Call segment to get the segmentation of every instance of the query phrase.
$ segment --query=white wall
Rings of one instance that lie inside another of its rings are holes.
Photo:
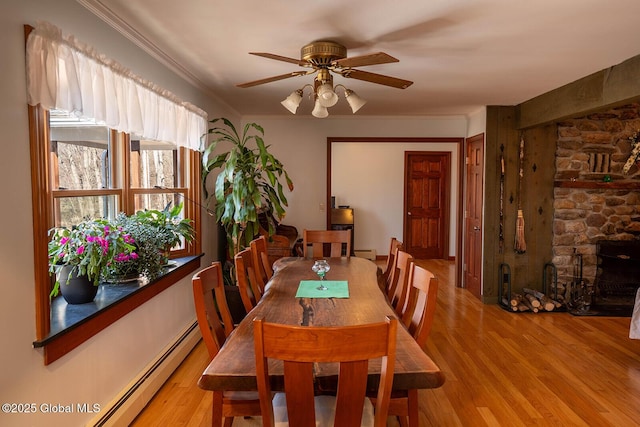
[[[375,249],[378,255],[387,255],[390,236],[404,241],[403,234],[405,151],[434,151],[451,153],[451,175],[449,191],[449,253],[444,255],[455,256],[458,194],[458,143],[406,143],[396,142],[382,143],[334,142],[332,146],[331,175],[331,194],[336,197],[336,206],[347,205],[354,209],[354,250]]]
[[[0,5],[0,66],[2,102],[0,106],[0,142],[2,149],[0,160],[0,180],[5,188],[0,216],[1,229],[0,260],[2,297],[0,301],[0,324],[2,341],[0,353],[0,403],[71,404],[84,403],[105,405],[133,379],[166,345],[195,320],[190,279],[186,278],[118,321],[67,355],[48,366],[44,366],[41,351],[31,348],[35,335],[35,319],[32,228],[31,182],[25,72],[24,38],[23,25],[35,25],[39,19],[48,21],[131,69],[135,73],[173,92],[179,97],[208,111],[211,117],[223,114],[235,119],[233,112],[220,105],[149,57],[134,45],[84,9],[74,0],[27,0],[18,2],[3,1]],[[92,418],[94,414],[7,414],[0,411],[0,426],[80,426]],[[209,234],[203,248],[207,253],[204,263],[216,256],[213,221],[209,220],[205,228]]]
[[[466,135],[468,137],[475,136],[479,134],[486,133],[486,107],[483,107],[468,116],[468,129]]]
[[[256,122],[263,126],[265,133],[265,142],[272,145],[272,153],[282,161],[295,184],[294,192],[287,194],[289,205],[284,223],[296,226],[301,234],[304,228],[313,229],[322,229],[326,227],[326,207],[327,153],[327,137],[465,137],[467,130],[467,119],[462,116],[422,117],[405,117],[401,118],[354,116],[347,117],[330,117],[323,119],[318,119],[311,116],[298,116],[268,117],[259,116],[243,117],[243,124],[247,122]],[[399,229],[397,237],[401,237],[402,224],[400,216],[397,223],[385,224],[385,229],[379,233],[384,244],[376,242],[376,249],[381,255],[388,251],[388,242],[392,232]],[[397,152],[402,153],[405,149],[398,145]],[[457,157],[453,157],[451,162],[457,164]],[[402,193],[402,183],[396,192]],[[452,200],[457,200],[457,194],[452,194]],[[362,159],[351,159],[355,162],[365,161]],[[377,190],[372,187],[369,191],[373,193]],[[451,248],[455,251],[454,239]],[[358,241],[356,247],[360,250]],[[367,247],[361,249],[374,249]]]

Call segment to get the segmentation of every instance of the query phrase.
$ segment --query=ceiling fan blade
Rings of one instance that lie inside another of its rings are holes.
[[[265,58],[277,60],[295,64],[301,66],[310,66],[309,62],[303,60],[286,57],[274,54],[261,52],[249,52],[249,54],[260,56]]]
[[[346,68],[389,63],[395,62],[399,62],[399,60],[383,52],[376,53],[353,57],[349,57],[332,61],[331,65],[340,68]]]
[[[296,71],[280,75],[262,79],[235,85],[241,88],[246,88],[259,85],[276,81],[281,80],[292,77],[306,75],[310,73],[306,71]]]
[[[352,78],[369,82],[393,87],[401,89],[405,89],[414,83],[414,82],[406,80],[384,75],[353,69],[346,69],[348,70],[339,71],[341,75],[347,78]]]

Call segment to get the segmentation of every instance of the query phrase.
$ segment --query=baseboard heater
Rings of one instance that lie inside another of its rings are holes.
[[[112,401],[98,417],[88,424],[97,427],[110,426],[129,425],[153,397],[169,377],[184,360],[201,338],[197,322],[195,322],[186,328],[184,332],[144,369],[141,374]]]

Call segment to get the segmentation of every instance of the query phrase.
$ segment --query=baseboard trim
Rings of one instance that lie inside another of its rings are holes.
[[[87,425],[97,427],[103,427],[129,425],[133,420],[144,408],[170,376],[185,359],[201,338],[197,322],[190,325],[170,344],[126,387]]]

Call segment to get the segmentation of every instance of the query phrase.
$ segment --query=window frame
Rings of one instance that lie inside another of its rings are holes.
[[[199,268],[201,252],[200,177],[200,152],[178,146],[178,182],[182,187],[170,188],[130,188],[130,144],[129,135],[111,129],[112,171],[111,183],[114,188],[89,190],[54,190],[51,171],[55,164],[51,146],[48,111],[40,106],[28,106],[32,189],[36,329],[36,342],[44,342],[45,364],[53,362],[144,302]],[[54,199],[61,196],[73,196],[115,194],[120,196],[120,210],[132,215],[135,194],[167,193],[182,194],[184,199],[184,216],[192,219],[196,236],[192,244],[171,252],[171,258],[186,258],[185,265],[165,275],[156,281],[145,286],[136,298],[129,298],[136,304],[124,303],[105,308],[100,320],[93,322],[84,322],[74,327],[73,334],[60,334],[53,339],[48,339],[51,327],[50,321],[51,307],[49,296],[53,281],[48,269],[48,232],[55,224]]]

